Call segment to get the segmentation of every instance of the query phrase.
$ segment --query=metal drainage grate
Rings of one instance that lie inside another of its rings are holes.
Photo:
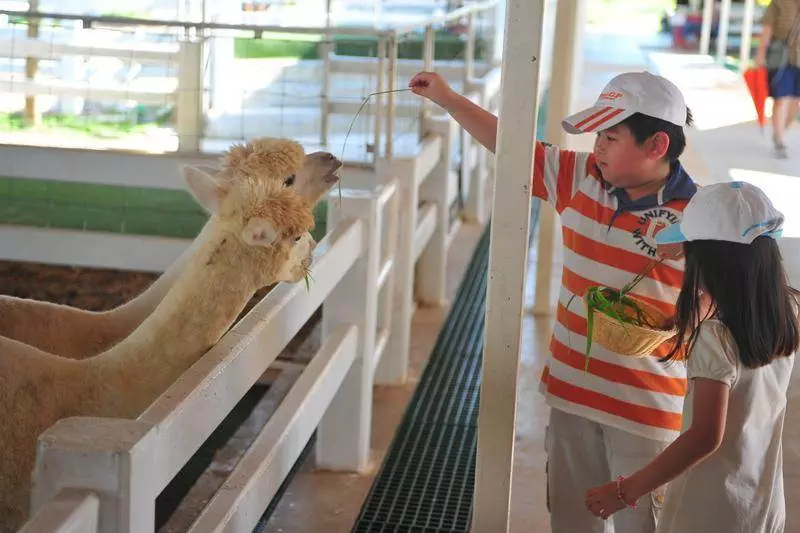
[[[484,336],[485,310],[490,231],[487,226],[464,276],[454,302],[415,392],[351,533],[468,533],[471,521],[474,487],[477,441],[477,422]],[[539,202],[534,200],[531,223],[536,224]]]

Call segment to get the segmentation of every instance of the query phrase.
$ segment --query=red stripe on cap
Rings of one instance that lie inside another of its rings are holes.
[[[608,114],[584,129],[583,131],[587,132],[591,132],[595,130],[599,126],[605,123],[625,111],[626,110],[617,108],[612,112]]]
[[[575,128],[579,129],[586,123],[590,122],[613,108],[609,107],[606,107],[596,112],[582,120],[574,125]]]

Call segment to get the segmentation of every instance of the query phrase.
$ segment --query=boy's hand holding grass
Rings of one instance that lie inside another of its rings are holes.
[[[429,72],[420,72],[413,77],[409,83],[409,87],[413,93],[425,97],[448,111],[449,107],[455,99],[456,95],[445,79],[437,73]]]

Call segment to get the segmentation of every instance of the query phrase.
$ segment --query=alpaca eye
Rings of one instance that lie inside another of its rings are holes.
[[[293,185],[295,181],[295,175],[292,175],[287,178],[286,178],[284,182],[284,186],[289,187]]]
[[[295,243],[299,242],[302,238],[303,237],[302,235],[295,238]]]

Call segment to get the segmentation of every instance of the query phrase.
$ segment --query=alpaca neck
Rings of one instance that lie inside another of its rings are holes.
[[[247,266],[251,251],[237,237],[216,227],[208,241],[192,257],[172,288],[150,316],[118,345],[99,356],[89,359],[87,363],[95,368],[95,375],[103,392],[97,404],[106,416],[136,416],[149,405],[190,366],[218,341],[231,325],[258,287],[252,267]]]
[[[215,229],[214,218],[210,218],[190,245],[146,290],[133,299],[116,308],[106,312],[114,322],[119,331],[125,335],[129,334],[143,322],[145,318],[151,314],[170,290],[189,263],[199,250],[209,239]]]

